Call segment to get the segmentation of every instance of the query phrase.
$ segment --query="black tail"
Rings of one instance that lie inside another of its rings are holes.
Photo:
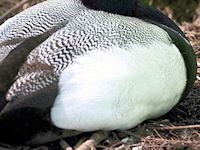
[[[47,131],[52,129],[52,123],[51,123],[49,114],[58,90],[57,83],[55,83],[39,91],[23,97],[20,97],[17,99],[9,101],[0,113],[0,142],[3,143],[13,145],[19,145],[23,144],[23,145],[34,137],[39,133],[43,132],[47,132]]]

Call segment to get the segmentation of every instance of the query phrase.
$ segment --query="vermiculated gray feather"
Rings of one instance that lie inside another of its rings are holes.
[[[60,28],[64,26],[70,19],[71,18],[79,13],[79,12],[83,7],[80,2],[79,2],[75,0],[49,0],[44,2],[43,2],[32,7],[7,20],[5,23],[0,26],[0,62],[5,58],[10,51],[20,43],[27,38],[39,35],[54,28]]]
[[[98,12],[90,10],[80,11],[80,14],[75,17],[64,27],[56,32],[40,45],[30,53],[25,63],[20,70],[17,79],[8,92],[7,99],[10,100],[14,97],[23,96],[29,94],[45,87],[54,82],[58,80],[59,76],[66,67],[74,62],[78,56],[83,55],[89,51],[94,50],[102,50],[109,49],[114,46],[122,47],[128,50],[130,43],[138,44],[141,43],[148,46],[152,41],[156,39],[159,41],[161,40],[169,44],[169,38],[167,34],[163,34],[163,30],[151,24],[153,30],[152,31],[146,28],[147,23],[142,22],[138,19],[135,18],[135,21],[130,22],[128,17],[124,17],[122,20],[119,15],[108,14],[104,12]],[[28,83],[30,83],[35,86],[30,87],[29,88]],[[44,78],[43,81],[39,79]]]

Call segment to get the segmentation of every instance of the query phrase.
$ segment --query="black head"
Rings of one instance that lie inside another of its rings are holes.
[[[87,7],[91,9],[98,10],[100,10],[112,13],[118,14],[120,15],[131,16],[133,7],[134,7],[135,3],[136,0],[82,0],[82,3]]]
[[[127,16],[136,17],[151,23],[155,24],[159,24],[167,26],[181,34],[184,38],[185,37],[184,33],[181,30],[174,22],[165,15],[156,9],[152,7],[148,6],[145,6],[139,3],[138,0],[82,0],[82,3],[87,7],[91,9],[98,10],[100,10],[116,14]]]

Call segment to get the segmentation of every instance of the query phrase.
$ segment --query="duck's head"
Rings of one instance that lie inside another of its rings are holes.
[[[96,10],[100,10],[112,13],[114,13],[122,15],[131,16],[132,14],[133,7],[136,5],[136,0],[82,0],[82,2],[86,7]]]

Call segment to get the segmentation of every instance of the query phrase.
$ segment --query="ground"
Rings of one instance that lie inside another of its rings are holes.
[[[176,107],[163,117],[156,119],[147,121],[143,123],[137,127],[130,130],[124,131],[114,131],[110,133],[106,139],[96,145],[96,148],[101,149],[129,150],[130,149],[136,150],[143,149],[183,149],[193,149],[200,150],[200,4],[195,14],[193,12],[193,19],[188,22],[181,22],[180,27],[186,34],[192,45],[194,49],[197,59],[198,70],[197,79],[194,85],[192,90],[186,99],[179,103]],[[83,138],[85,140],[90,137],[90,133],[71,138],[63,139],[63,140],[54,142],[46,145],[34,147],[23,146],[15,147],[11,147],[7,145],[0,145],[0,150],[8,150],[12,149],[17,150],[57,150],[69,148],[64,141],[67,141],[71,146],[76,145],[79,140]],[[27,4],[28,0],[18,0],[21,4],[16,1],[8,0],[1,0],[0,5],[0,24],[6,19],[17,12],[28,7],[36,2],[40,0],[34,1],[32,4],[28,3]],[[168,16],[172,16],[173,12],[168,7],[164,7],[163,10]]]

